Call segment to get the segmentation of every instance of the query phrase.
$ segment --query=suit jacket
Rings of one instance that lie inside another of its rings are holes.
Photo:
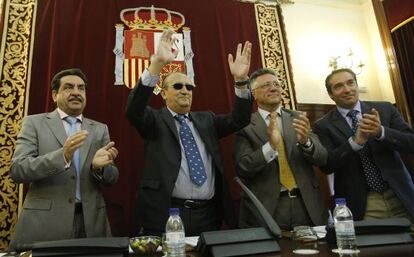
[[[10,175],[15,182],[29,184],[27,194],[18,220],[13,238],[10,245],[11,249],[22,244],[31,243],[35,241],[44,241],[64,239],[68,239],[72,236],[75,205],[76,178],[77,174],[73,164],[69,169],[65,169],[63,146],[67,136],[64,126],[57,110],[50,113],[37,114],[25,117],[20,133],[17,139],[15,151],[12,160]],[[102,185],[114,184],[118,178],[118,169],[113,165],[104,168],[102,179],[91,172],[91,164],[93,157],[97,150],[107,144],[110,140],[107,125],[88,119],[83,117],[82,128],[88,131],[87,139],[80,149],[81,163],[81,191],[85,230],[88,237],[102,237],[111,235],[106,213],[105,202],[101,190]]]
[[[315,123],[315,133],[319,135],[321,141],[328,151],[329,155],[327,165],[322,169],[326,173],[335,173],[334,186],[336,197],[345,197],[348,205],[354,215],[354,219],[359,220],[363,219],[365,213],[368,189],[358,153],[353,151],[348,141],[352,134],[350,126],[336,108],[335,108]],[[369,139],[367,143],[369,146],[374,160],[381,172],[383,178],[389,185],[407,209],[410,214],[414,216],[414,186],[410,175],[400,156],[400,152],[407,153],[414,153],[414,132],[404,120],[395,108],[390,103],[384,102],[361,102],[361,109],[363,114],[374,108],[379,112],[381,123],[384,128],[384,132],[385,136],[384,140]]]
[[[126,109],[127,118],[136,128],[144,141],[145,166],[138,190],[138,197],[136,206],[137,214],[137,223],[139,227],[151,230],[164,231],[171,202],[171,197],[180,168],[181,158],[180,141],[174,119],[170,111],[166,108],[156,110],[146,105],[152,94],[153,88],[141,85],[141,80],[138,85],[132,90],[129,96]],[[216,115],[211,112],[190,112],[189,116],[204,143],[206,148],[212,159],[212,166],[215,173],[215,197],[223,208],[223,212],[217,215],[223,215],[227,224],[234,227],[234,211],[224,170],[224,164],[220,147],[219,139],[235,132],[249,123],[252,105],[252,101],[236,97],[235,108],[231,114],[223,115]]]
[[[245,180],[246,184],[257,197],[272,216],[276,210],[281,186],[279,179],[279,168],[277,158],[273,161],[267,163],[262,151],[262,146],[269,141],[267,131],[267,126],[260,114],[257,112],[252,115],[250,124],[236,134],[234,142],[233,155],[238,174]],[[294,129],[292,125],[293,120],[299,113],[289,110],[283,109],[281,113],[283,132],[283,137],[285,144],[288,161],[293,173],[308,213],[312,221],[316,225],[322,225],[327,223],[327,218],[328,212],[320,188],[320,182],[313,170],[312,164],[321,165],[326,162],[327,155],[326,151],[315,134],[311,133],[310,137],[314,145],[314,149],[312,153],[307,153],[297,146],[297,137]],[[259,213],[248,196],[242,193],[240,205],[240,217],[239,222],[240,227],[245,227],[266,226]]]

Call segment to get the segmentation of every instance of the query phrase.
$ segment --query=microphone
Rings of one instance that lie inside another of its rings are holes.
[[[245,193],[246,193],[258,210],[261,216],[264,220],[267,226],[267,227],[270,231],[276,238],[280,238],[281,236],[281,232],[280,228],[273,218],[265,208],[263,205],[251,191],[248,187],[244,185],[240,178],[236,176],[234,179],[240,186]]]

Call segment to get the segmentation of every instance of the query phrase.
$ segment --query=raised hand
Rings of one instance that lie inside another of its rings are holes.
[[[72,161],[73,155],[76,150],[83,145],[84,141],[85,141],[88,134],[89,133],[85,130],[81,130],[68,137],[63,146],[63,151],[65,159],[68,162]]]
[[[118,154],[118,150],[114,147],[115,143],[111,141],[105,146],[99,149],[95,154],[92,161],[92,165],[93,169],[99,169],[111,164],[113,164],[114,159],[116,158]]]
[[[149,67],[148,68],[149,72],[154,75],[158,75],[163,67],[164,66],[174,60],[178,53],[178,49],[174,49],[173,47],[175,38],[173,37],[174,31],[170,30],[165,30],[162,34],[158,43],[156,52],[155,54],[151,56],[151,63]]]
[[[298,117],[293,120],[293,123],[292,123],[297,135],[298,142],[303,145],[304,144],[307,142],[311,129],[309,120],[306,115],[306,113],[302,112]]]
[[[228,54],[228,61],[231,73],[233,76],[235,81],[240,81],[249,79],[248,75],[250,67],[251,57],[251,52],[252,44],[248,41],[246,41],[242,50],[242,44],[240,43],[238,44],[234,61],[233,62],[233,58],[232,54]]]
[[[267,131],[269,139],[269,143],[273,150],[276,150],[281,138],[279,137],[281,137],[276,118],[277,113],[276,112],[272,112],[270,115],[270,122]]]

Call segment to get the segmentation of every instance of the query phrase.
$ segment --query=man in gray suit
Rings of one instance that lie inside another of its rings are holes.
[[[10,245],[10,250],[15,250],[33,242],[86,237],[103,237],[111,235],[103,196],[101,192],[101,186],[114,184],[118,179],[118,171],[113,161],[118,156],[118,151],[110,140],[107,125],[83,117],[82,113],[86,104],[87,79],[80,69],[68,69],[57,73],[52,80],[52,97],[58,108],[52,112],[27,116],[24,120],[20,133],[17,138],[16,147],[12,160],[10,175],[15,182],[29,184],[28,191],[18,220],[13,238]]]
[[[281,88],[274,70],[263,68],[254,72],[250,78],[252,93],[258,105],[258,111],[252,114],[250,124],[238,132],[234,140],[233,155],[237,172],[245,181],[247,185],[263,204],[282,229],[289,230],[298,225],[322,225],[327,223],[327,216],[328,212],[321,192],[319,179],[315,175],[311,164],[322,165],[326,163],[327,153],[316,135],[311,132],[309,121],[304,113],[284,109],[281,105]],[[266,226],[254,205],[247,195],[241,194],[239,223],[240,227],[247,227]]]

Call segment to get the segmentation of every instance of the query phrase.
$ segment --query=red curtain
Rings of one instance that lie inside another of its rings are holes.
[[[383,0],[382,2],[387,18],[389,29],[391,30],[402,22],[408,19],[412,16],[414,15],[414,1],[412,0]]]
[[[121,9],[144,6],[148,7],[152,5],[179,12],[186,17],[186,26],[191,28],[191,36],[192,48],[195,54],[194,58],[195,82],[198,86],[194,93],[193,106],[192,110],[211,110],[217,113],[230,112],[234,98],[233,80],[227,64],[227,53],[232,52],[234,56],[236,44],[248,40],[253,43],[252,63],[251,70],[261,67],[260,53],[253,5],[230,0],[184,0],[176,1],[102,0],[38,0],[38,4],[29,101],[29,115],[54,110],[50,86],[51,79],[56,72],[71,67],[81,68],[88,77],[87,106],[85,110],[85,116],[108,124],[112,140],[116,142],[119,153],[116,163],[120,171],[120,179],[116,185],[104,190],[114,236],[134,235],[132,211],[139,181],[143,168],[143,142],[136,131],[127,121],[124,115],[124,109],[129,90],[123,86],[114,86],[114,68],[115,58],[112,51],[115,45],[115,24],[122,23],[119,17]],[[233,197],[237,201],[239,191],[232,179],[234,173],[231,156],[231,137],[223,140],[222,144],[226,162],[226,170],[232,189]],[[160,96],[154,96],[150,105],[161,108],[162,102]]]

